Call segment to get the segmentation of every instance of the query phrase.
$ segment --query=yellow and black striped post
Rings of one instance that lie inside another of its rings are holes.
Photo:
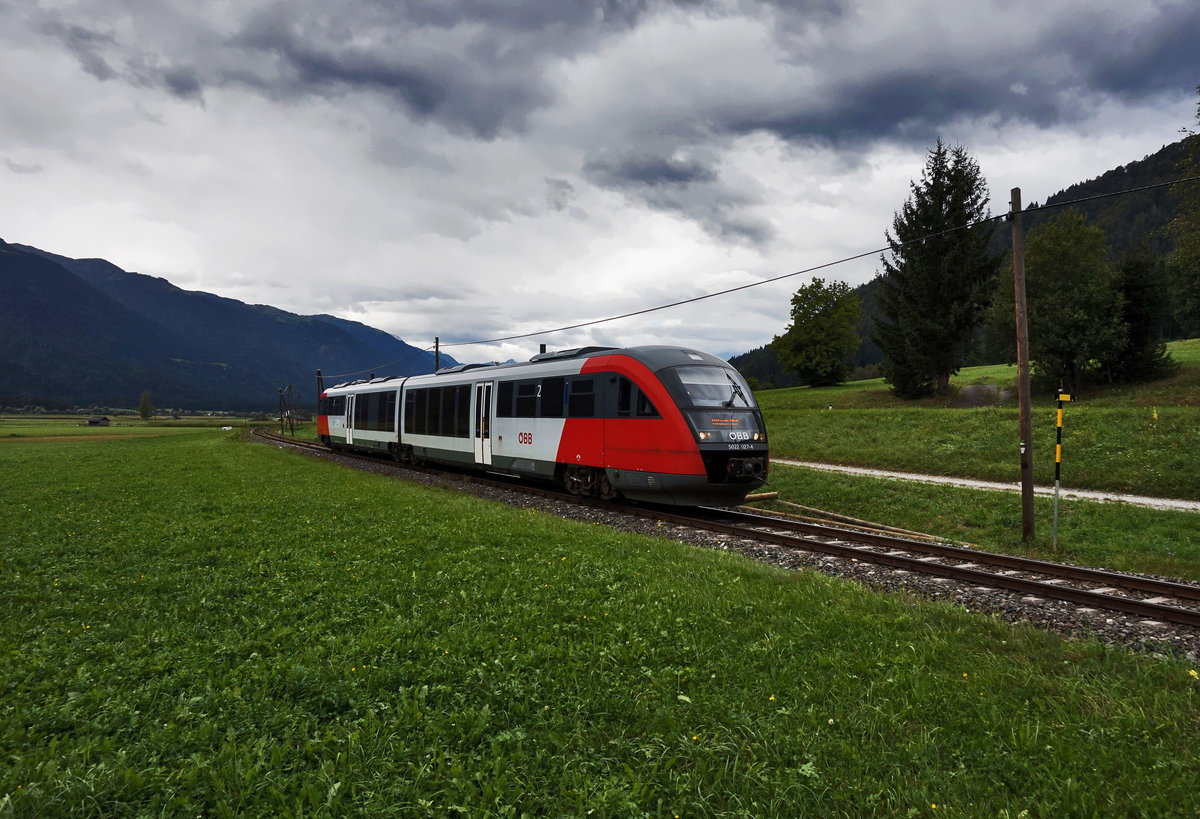
[[[1057,435],[1055,455],[1055,474],[1054,479],[1055,485],[1053,531],[1053,546],[1057,545],[1058,509],[1061,472],[1063,404],[1072,400],[1071,395],[1066,393],[1060,388],[1058,392],[1057,417]]]

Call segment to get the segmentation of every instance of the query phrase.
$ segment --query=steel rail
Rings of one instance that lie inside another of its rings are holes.
[[[934,541],[925,542],[874,532],[861,532],[854,530],[745,512],[714,509],[714,513],[744,521],[749,525],[780,527],[818,536],[838,537],[879,547],[927,554],[1002,567],[1011,570],[1050,575],[1061,578],[1089,582],[1131,590],[1174,597],[1180,599],[1200,601],[1200,586],[1159,579],[994,552]]]
[[[1200,629],[1200,611],[1060,585],[1044,581],[1015,577],[977,569],[967,565],[941,564],[903,554],[874,551],[871,547],[880,545],[878,535],[828,527],[821,535],[811,533],[803,535],[782,534],[740,524],[732,524],[669,513],[656,513],[659,519],[748,539],[856,560],[993,588],[997,588],[1142,616]],[[1195,587],[1144,578],[1138,578],[1165,596],[1176,596],[1169,589],[1183,589],[1194,599]],[[1097,570],[1084,570],[1092,579],[1110,586],[1131,576]],[[1039,573],[1061,577],[1079,568],[1042,561],[1032,561],[1043,566]],[[884,538],[888,544],[896,544],[897,551],[918,552],[929,544],[897,538]],[[960,550],[946,555],[963,556],[970,563],[984,563],[983,556],[996,554],[952,547]],[[825,541],[822,537],[866,543],[862,545]],[[1012,556],[1000,555],[998,563],[1009,564]],[[774,518],[760,518],[764,525],[776,522]],[[727,515],[727,510],[715,510]]]

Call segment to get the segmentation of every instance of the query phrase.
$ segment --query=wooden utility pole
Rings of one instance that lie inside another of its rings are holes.
[[[1012,235],[1017,345],[1020,442],[1020,464],[1022,507],[1022,539],[1027,542],[1032,541],[1035,533],[1034,514],[1034,494],[1032,446],[1032,421],[1027,314],[1025,283],[1021,193],[1019,186],[1011,191],[1011,207]]]

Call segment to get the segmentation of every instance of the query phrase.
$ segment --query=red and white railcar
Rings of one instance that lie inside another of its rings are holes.
[[[401,462],[435,462],[554,481],[576,493],[664,503],[733,505],[765,483],[769,466],[765,426],[751,391],[735,368],[713,355],[676,347],[646,346],[630,348],[589,347],[537,355],[526,363],[498,365],[460,365],[422,376],[381,378],[338,385],[322,393],[318,415],[318,433],[327,446],[386,452]]]

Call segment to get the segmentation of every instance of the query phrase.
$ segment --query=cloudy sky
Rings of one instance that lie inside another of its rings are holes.
[[[1007,210],[1010,188],[1020,187],[1026,204],[1157,150],[1194,125],[1200,69],[1200,9],[1193,0],[908,0],[691,1],[271,0],[0,0],[0,238],[75,257],[99,257],[182,286],[305,314],[328,313],[374,325],[419,346],[476,341],[563,327],[729,289],[876,250],[936,139],[969,149],[989,182],[993,214]],[[729,356],[762,345],[786,327],[791,293],[811,276],[802,275],[682,307],[520,341],[446,349],[459,360],[522,359],[546,345],[674,343]],[[876,275],[878,254],[817,273],[856,285]]]

